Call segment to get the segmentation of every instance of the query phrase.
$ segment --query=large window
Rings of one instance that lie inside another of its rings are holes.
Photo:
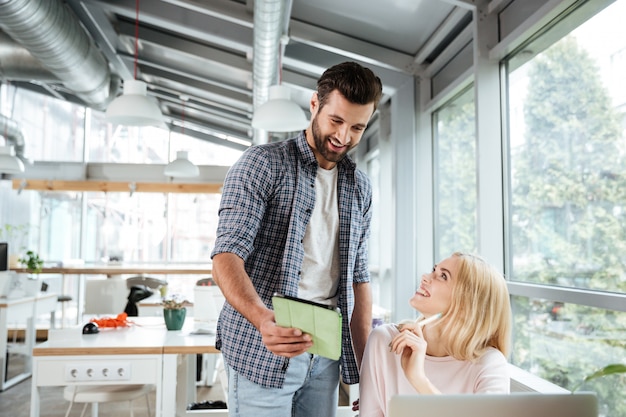
[[[437,241],[435,248],[435,260],[441,260],[456,251],[468,251],[472,252],[476,250],[476,200],[477,196],[476,179],[476,142],[474,88],[470,88],[432,114],[435,133],[434,149],[436,202],[435,217],[435,234]]]
[[[563,296],[553,300],[542,297],[514,297],[515,335],[513,362],[567,388],[575,386],[584,375],[610,363],[626,361],[626,313],[586,305],[582,294],[596,295],[597,305],[610,298],[610,293],[626,293],[626,201],[624,197],[626,186],[626,83],[624,57],[626,49],[626,30],[622,17],[626,15],[626,2],[619,0],[545,49],[541,47],[550,31],[508,61],[509,135],[511,190],[510,202],[511,270],[508,278],[522,283],[557,286]],[[601,415],[626,417],[626,379],[616,378],[585,386],[598,392],[602,405]]]
[[[4,84],[1,89],[0,100],[0,110],[3,115],[14,121],[19,125],[24,141],[24,156],[32,161],[38,160],[57,161],[83,161],[84,138],[85,108],[81,106],[18,88],[8,84]]]
[[[10,249],[19,254],[28,249],[34,250],[50,265],[79,259],[87,263],[118,261],[137,263],[193,263],[210,262],[209,255],[214,245],[220,194],[181,194],[126,192],[81,192],[13,190],[11,181],[0,181],[0,240],[10,240]],[[59,167],[63,167],[63,162],[84,163],[164,164],[174,159],[178,150],[188,151],[190,160],[199,165],[231,166],[240,155],[240,151],[159,128],[116,127],[105,123],[103,113],[4,84],[0,90],[3,113],[16,121],[24,135],[26,155],[34,161],[59,162]],[[181,293],[192,299],[195,276],[167,276],[169,292]],[[50,291],[77,294],[79,283],[67,279],[62,285],[60,277],[45,275]],[[77,297],[70,304],[77,302]]]

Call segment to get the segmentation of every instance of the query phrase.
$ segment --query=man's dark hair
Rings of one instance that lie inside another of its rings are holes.
[[[317,83],[317,90],[320,110],[325,104],[331,92],[337,90],[349,101],[355,104],[366,105],[370,103],[374,104],[375,111],[382,96],[382,83],[379,77],[374,74],[370,69],[362,66],[355,62],[345,62],[331,67],[326,70],[319,79]]]

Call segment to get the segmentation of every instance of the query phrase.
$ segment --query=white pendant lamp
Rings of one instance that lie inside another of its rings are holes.
[[[171,162],[165,167],[164,171],[164,175],[170,177],[188,178],[193,177],[197,177],[199,174],[199,168],[188,159],[188,151],[177,151],[177,156],[175,160]]]
[[[272,132],[293,132],[305,129],[308,125],[308,121],[305,114],[298,104],[290,100],[290,93],[287,87],[280,85],[274,85],[269,87],[269,100],[255,109],[251,124],[253,128],[266,130]]]
[[[147,96],[147,88],[146,83],[137,79],[138,43],[139,15],[139,0],[136,0],[135,41],[134,74],[134,78],[130,79],[124,80],[123,90],[123,94],[112,101],[109,105],[106,112],[106,121],[113,124],[132,126],[151,126],[167,128],[162,114],[156,102],[156,100]]]
[[[124,80],[123,94],[112,101],[109,105],[106,112],[106,120],[110,123],[129,126],[147,126],[166,127],[162,114],[156,102],[146,95],[147,87],[145,82],[132,79]]]
[[[9,174],[18,174],[24,172],[25,168],[23,162],[17,157],[15,155],[14,146],[2,146],[0,149],[0,173]]]

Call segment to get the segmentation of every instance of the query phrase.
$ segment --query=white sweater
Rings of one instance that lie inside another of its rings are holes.
[[[389,345],[394,336],[399,333],[395,325],[390,324],[376,327],[369,336],[365,351],[361,368],[359,388],[360,392],[360,417],[382,417],[388,415],[388,402],[393,395],[414,395],[418,394],[404,375],[400,362],[400,355],[390,352]],[[452,357],[438,357],[426,356],[425,365],[425,372],[430,381],[444,394],[483,393],[510,393],[510,379],[508,371],[507,360],[501,352],[492,348],[475,362],[458,360]],[[416,417],[420,413],[416,409]]]

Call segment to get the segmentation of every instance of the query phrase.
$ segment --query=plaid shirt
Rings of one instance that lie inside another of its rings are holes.
[[[276,292],[296,297],[304,255],[303,239],[315,202],[315,181],[318,165],[302,131],[297,137],[285,141],[251,147],[230,169],[225,180],[219,211],[216,245],[210,257],[225,252],[234,253],[244,260],[245,268],[258,294],[268,308],[272,308],[271,297]],[[351,384],[358,383],[358,371],[353,350],[349,325],[354,305],[353,283],[369,282],[367,255],[367,242],[370,229],[372,192],[369,179],[347,155],[338,165],[338,182],[340,273],[338,304],[343,316],[341,369],[344,382]],[[226,301],[218,322],[216,347],[221,350],[227,364],[251,381],[266,387],[282,387],[289,359],[274,354],[267,350],[257,329]]]

